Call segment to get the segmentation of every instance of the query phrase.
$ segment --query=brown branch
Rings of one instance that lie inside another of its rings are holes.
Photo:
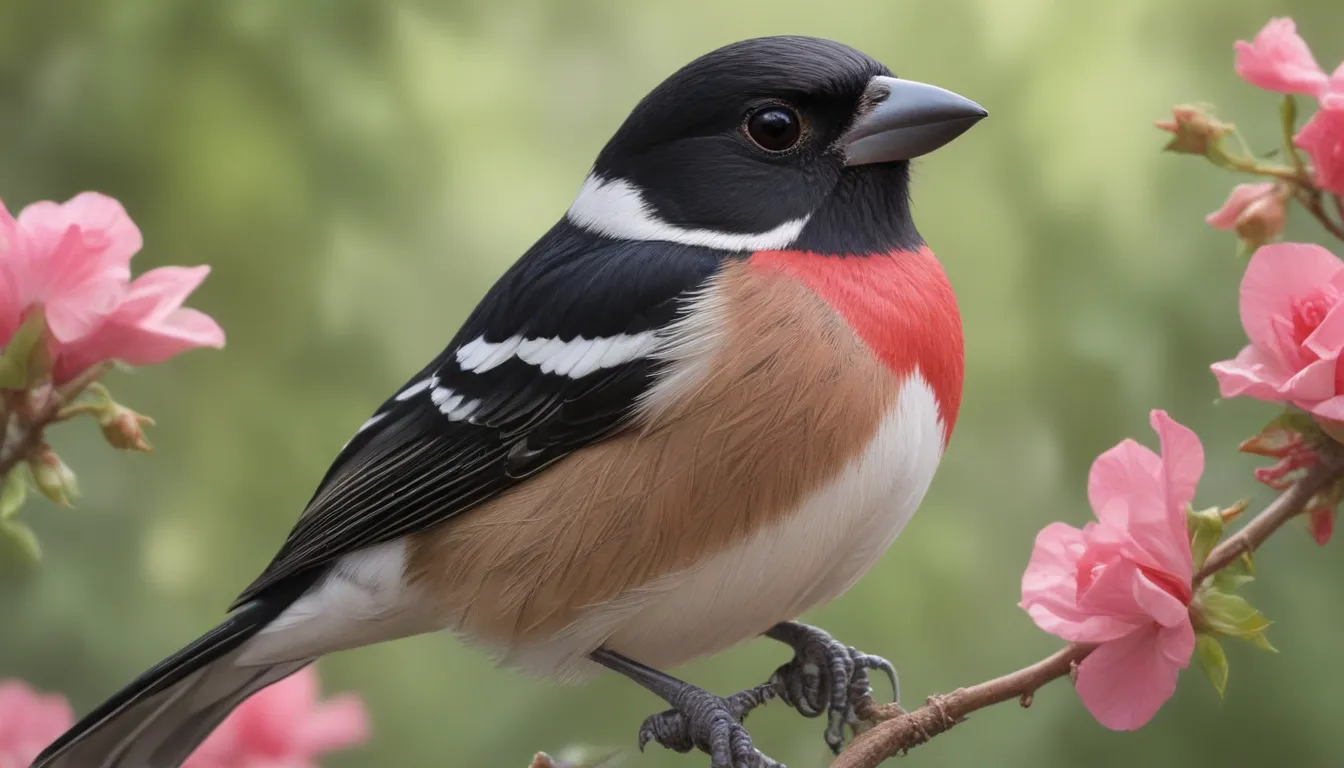
[[[1344,224],[1340,224],[1333,221],[1324,206],[1322,191],[1312,186],[1300,187],[1299,201],[1306,210],[1313,215],[1328,232],[1340,240],[1344,240]],[[1344,206],[1340,202],[1340,198],[1335,197],[1336,207],[1340,212],[1341,218],[1344,219]]]
[[[895,705],[871,705],[860,714],[878,723],[857,737],[832,764],[831,768],[874,768],[887,759],[923,743],[948,730],[971,712],[1016,698],[1024,708],[1030,706],[1036,690],[1048,683],[1071,674],[1095,646],[1072,644],[1037,663],[995,679],[945,694],[930,697],[924,706],[906,713]],[[1344,452],[1333,446],[1322,452],[1321,463],[1312,468],[1301,480],[1271,503],[1240,530],[1219,544],[1211,553],[1194,579],[1196,584],[1235,561],[1244,553],[1253,551],[1286,522],[1302,512],[1312,497],[1332,482],[1344,479]]]
[[[28,396],[27,392],[20,391],[4,393],[10,400],[8,408],[0,412],[4,419],[0,426],[4,431],[0,436],[0,478],[4,478],[19,462],[27,458],[42,445],[45,428],[58,419],[63,406],[77,398],[86,388],[111,368],[111,362],[104,362],[86,369],[64,384],[52,390],[41,404],[27,413],[23,403],[17,401]]]

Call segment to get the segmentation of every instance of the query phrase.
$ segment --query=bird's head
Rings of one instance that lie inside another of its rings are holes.
[[[935,86],[895,78],[883,64],[848,46],[817,38],[785,36],[753,39],[728,45],[690,62],[654,89],[636,107],[601,152],[567,215],[572,224],[621,239],[662,240],[739,251],[793,249],[832,253],[873,253],[914,246],[920,241],[909,216],[908,162],[955,139],[988,113],[975,102]]]

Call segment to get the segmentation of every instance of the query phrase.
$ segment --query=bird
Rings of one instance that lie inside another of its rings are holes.
[[[735,42],[700,56],[671,74],[638,102],[598,154],[564,215],[494,282],[443,350],[377,407],[338,454],[268,567],[239,595],[220,624],[140,676],[74,725],[37,758],[33,768],[170,768],[180,764],[245,697],[336,651],[444,630],[506,667],[566,683],[615,672],[646,688],[670,706],[642,722],[638,741],[707,755],[713,768],[779,766],[753,744],[742,719],[767,699],[781,698],[809,717],[827,714],[826,742],[837,750],[872,671],[895,672],[887,660],[860,652],[797,618],[844,593],[887,551],[926,495],[956,423],[964,372],[963,324],[950,280],[911,219],[910,162],[951,142],[988,114],[978,103],[936,86],[897,77],[874,58],[840,42],[806,36],[772,36]],[[795,656],[758,687],[722,698],[664,671],[762,635],[792,647]]]

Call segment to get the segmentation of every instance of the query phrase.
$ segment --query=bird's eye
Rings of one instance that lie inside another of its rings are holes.
[[[789,108],[780,106],[769,106],[752,113],[748,118],[746,124],[746,132],[749,138],[761,148],[771,152],[781,152],[789,149],[796,145],[801,135],[801,122],[797,114]]]

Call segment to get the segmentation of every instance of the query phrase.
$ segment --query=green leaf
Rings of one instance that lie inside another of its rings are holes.
[[[42,343],[45,333],[45,323],[43,314],[39,308],[29,313],[0,355],[0,389],[25,389],[44,373],[50,362],[46,344]]]
[[[1247,639],[1255,644],[1254,636],[1262,634],[1272,623],[1242,597],[1215,589],[1206,588],[1200,590],[1196,596],[1195,603],[1204,627],[1215,633]]]
[[[1226,684],[1229,676],[1229,665],[1223,647],[1216,637],[1202,633],[1197,639],[1196,651],[1201,667],[1221,698],[1224,696]]]
[[[23,473],[20,468],[14,467],[0,486],[0,520],[5,520],[13,517],[25,500],[27,488]]]
[[[1191,538],[1191,546],[1195,571],[1201,570],[1210,553],[1222,537],[1224,525],[1220,509],[1215,507],[1197,512],[1187,508],[1187,525]]]
[[[0,521],[0,535],[9,541],[19,552],[28,563],[37,563],[41,557],[41,550],[36,536],[30,528],[16,520],[10,519]]]

